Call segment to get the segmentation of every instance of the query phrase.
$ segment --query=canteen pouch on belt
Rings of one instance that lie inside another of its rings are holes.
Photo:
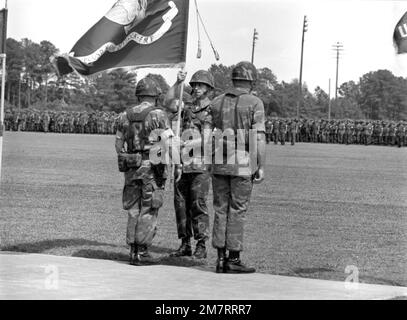
[[[155,185],[152,195],[152,202],[151,207],[154,209],[158,209],[163,205],[164,195],[164,190],[160,188],[156,188],[156,186]]]
[[[129,169],[126,164],[126,154],[122,153],[119,153],[118,156],[118,167],[120,172],[127,172]]]
[[[142,155],[140,154],[133,154],[119,153],[118,156],[118,163],[119,171],[122,172],[126,172],[130,169],[137,169],[141,166],[142,162]]]

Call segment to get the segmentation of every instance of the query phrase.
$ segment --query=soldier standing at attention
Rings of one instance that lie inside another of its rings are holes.
[[[389,127],[387,123],[383,122],[383,143],[384,145],[388,145],[389,141]]]
[[[278,144],[279,138],[279,128],[280,126],[278,118],[273,121],[272,129],[272,133],[273,139],[275,145]]]
[[[243,238],[244,224],[254,182],[259,183],[264,180],[265,130],[265,119],[263,102],[251,93],[257,77],[257,71],[254,65],[249,62],[240,62],[233,68],[232,73],[233,88],[228,90],[223,94],[214,99],[210,107],[210,113],[212,124],[214,128],[215,146],[222,146],[223,162],[216,158],[219,151],[215,149],[215,160],[212,166],[212,176],[214,217],[212,245],[217,249],[218,257],[216,268],[216,273],[250,273],[255,272],[254,268],[246,266],[240,261],[240,253],[243,249]],[[225,148],[236,150],[237,143],[239,151],[225,154],[224,138],[226,132],[234,132],[235,139],[228,145],[232,144],[232,148]],[[240,159],[242,141],[245,148],[244,155],[255,159],[244,164]],[[235,160],[231,165],[231,158]],[[226,257],[226,250],[230,252]],[[221,134],[217,135],[218,130]]]
[[[136,87],[136,94],[139,104],[129,108],[120,115],[116,137],[115,146],[118,157],[119,170],[124,173],[125,182],[122,197],[123,207],[128,213],[128,217],[126,241],[130,248],[130,264],[134,265],[147,264],[154,262],[148,250],[156,233],[158,211],[163,203],[163,194],[166,178],[166,164],[153,163],[150,152],[155,149],[160,138],[162,143],[167,143],[173,135],[166,112],[157,106],[157,99],[160,93],[158,84],[152,79],[147,77],[139,81]]]
[[[268,118],[266,122],[265,121],[266,135],[266,142],[268,145],[271,140],[272,131],[273,127],[273,123],[269,117]]]
[[[190,83],[192,90],[192,99],[191,103],[186,104],[181,116],[181,128],[183,133],[182,137],[187,146],[181,152],[183,155],[182,160],[186,158],[187,162],[175,166],[174,200],[178,237],[182,241],[179,249],[172,253],[171,256],[192,256],[191,241],[192,235],[197,242],[193,256],[197,259],[205,259],[207,255],[206,242],[209,238],[209,219],[207,202],[208,198],[210,182],[210,177],[208,165],[204,163],[203,159],[204,153],[204,145],[203,134],[205,129],[211,130],[210,122],[206,120],[209,115],[210,95],[215,86],[212,74],[204,70],[198,70],[191,78]],[[177,77],[177,82],[169,91],[164,101],[171,102],[179,91],[179,87],[184,81],[186,76],[186,72],[180,72]],[[186,150],[190,151],[186,154],[182,153]],[[170,108],[169,112],[174,112]],[[198,148],[200,152],[196,151]]]
[[[279,128],[279,137],[280,143],[281,145],[285,145],[287,130],[287,125],[285,120],[281,119],[280,121]]]
[[[295,145],[296,133],[297,121],[293,119],[291,119],[288,124],[288,132],[289,140],[291,143],[291,145]]]
[[[406,130],[406,126],[401,122],[399,122],[397,126],[397,130],[396,135],[397,133],[396,142],[397,140],[397,145],[399,148],[405,145]]]
[[[389,123],[389,129],[388,133],[389,139],[388,138],[389,143],[391,146],[395,145],[396,141],[396,127],[393,121]]]

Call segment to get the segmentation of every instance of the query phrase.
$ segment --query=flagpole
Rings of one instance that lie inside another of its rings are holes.
[[[184,83],[184,80],[183,80],[180,85],[180,93],[178,106],[177,117],[176,129],[176,133],[175,133],[178,138],[180,138],[181,124],[181,117],[183,106]],[[173,184],[174,180],[175,167],[174,163],[171,163],[170,187],[171,188]],[[185,65],[181,68],[181,72],[185,72]],[[181,152],[180,154],[180,162],[181,160]],[[179,152],[180,150],[180,144],[179,146]],[[180,141],[179,139],[176,140]]]
[[[6,0],[5,4],[5,8],[1,10],[3,15],[1,23],[3,24],[1,29],[2,33],[0,36],[1,40],[0,57],[2,60],[2,75],[1,90],[1,94],[0,101],[1,99],[0,108],[0,180],[1,182],[2,161],[3,135],[5,130],[4,121],[5,88],[6,76],[6,50],[7,28],[7,0]]]
[[[2,74],[1,95],[1,100],[0,121],[0,181],[1,179],[2,158],[3,137],[3,134],[5,130],[4,123],[4,105],[5,87],[5,83],[6,63],[6,54],[4,53],[0,55],[2,59]]]

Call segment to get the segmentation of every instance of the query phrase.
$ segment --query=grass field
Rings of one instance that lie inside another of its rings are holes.
[[[360,282],[407,286],[407,148],[348,145],[301,144],[282,146],[269,144],[267,148],[267,177],[264,183],[254,188],[245,230],[245,249],[242,255],[243,260],[256,267],[258,272],[344,281],[350,275],[345,272],[346,267],[352,265],[358,268]],[[114,147],[114,136],[45,134],[17,132],[5,132],[3,148],[3,166],[1,174],[1,202],[0,213],[1,249],[5,251],[19,251],[127,261],[128,251],[125,241],[127,214],[121,208],[122,174],[118,172]],[[159,229],[151,251],[164,264],[191,266],[213,270],[217,252],[210,247],[207,262],[198,262],[188,258],[182,259],[169,258],[167,254],[178,247],[172,193],[167,191],[166,202],[159,215]],[[214,217],[210,197],[211,228]]]

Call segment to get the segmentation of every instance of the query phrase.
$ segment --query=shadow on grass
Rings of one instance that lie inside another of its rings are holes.
[[[156,264],[172,266],[187,267],[206,266],[206,262],[198,260],[194,260],[193,258],[173,257],[165,256],[163,256],[158,259],[158,263]]]
[[[53,240],[46,240],[35,242],[25,243],[21,243],[13,245],[5,246],[0,249],[3,251],[12,251],[34,253],[41,253],[51,249],[58,248],[62,248],[76,246],[102,246],[119,247],[118,245],[114,245],[109,243],[105,243],[84,239],[55,239]]]
[[[94,259],[114,260],[117,261],[128,261],[129,258],[127,254],[119,253],[121,252],[115,252],[99,250],[89,249],[83,249],[75,252],[70,256],[74,257],[78,257]]]
[[[77,251],[72,254],[73,257],[78,257],[94,259],[100,259],[118,261],[129,261],[129,255],[119,252],[106,251],[102,250],[87,249],[83,249]],[[193,258],[182,258],[170,257],[166,255],[162,255],[154,259],[154,263],[151,265],[164,265],[184,267],[197,267],[195,266],[205,267],[206,263],[202,261],[191,259]],[[156,252],[158,251],[149,250],[152,252]],[[162,248],[163,250],[166,248]]]

